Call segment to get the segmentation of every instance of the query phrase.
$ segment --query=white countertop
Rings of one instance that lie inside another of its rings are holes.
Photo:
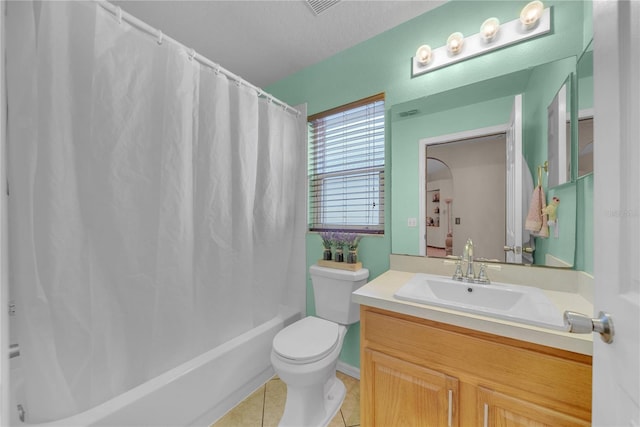
[[[356,291],[352,295],[352,300],[356,303],[408,315],[511,338],[592,356],[593,347],[592,338],[594,334],[573,334],[494,318],[430,305],[399,300],[393,296],[396,291],[413,277],[415,273],[402,271],[389,270]],[[590,302],[578,293],[555,291],[542,289],[544,293],[553,301],[561,312],[568,310],[588,314],[593,313],[593,307]]]

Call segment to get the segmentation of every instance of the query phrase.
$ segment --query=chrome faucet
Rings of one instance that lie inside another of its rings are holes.
[[[474,268],[474,257],[473,253],[474,249],[472,240],[469,238],[465,245],[463,256],[458,258],[455,271],[452,277],[453,280],[482,284],[489,284],[490,281],[486,273],[486,264],[482,263],[481,265],[479,274],[476,276]],[[462,262],[467,262],[466,272],[463,272],[462,266]]]
[[[464,257],[467,263],[467,268],[465,276],[469,281],[475,279],[475,274],[473,262],[473,241],[469,238],[465,244]]]

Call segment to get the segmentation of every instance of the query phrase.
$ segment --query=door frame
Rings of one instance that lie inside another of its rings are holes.
[[[5,190],[7,186],[6,177],[6,159],[7,125],[6,119],[7,107],[7,90],[5,82],[5,42],[6,38],[5,25],[6,2],[2,1],[0,5],[0,178],[0,225],[0,425],[9,425],[10,397],[10,387],[9,350],[10,346],[9,337],[9,312],[8,270],[7,261],[8,250],[7,225],[7,195]]]
[[[418,141],[419,147],[419,169],[418,173],[419,185],[419,215],[418,219],[419,233],[418,240],[419,250],[418,252],[420,256],[426,256],[426,186],[426,152],[427,146],[453,142],[461,140],[477,138],[502,133],[507,133],[510,126],[508,122],[504,124],[475,129],[456,133],[441,135],[433,137],[423,138]]]

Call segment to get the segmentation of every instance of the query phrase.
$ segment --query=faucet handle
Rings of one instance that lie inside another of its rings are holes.
[[[452,279],[455,280],[460,280],[464,277],[463,276],[461,261],[462,257],[457,257],[454,274],[453,273]]]
[[[487,266],[486,263],[481,263],[480,271],[479,272],[476,281],[478,283],[484,284],[488,284],[491,282],[490,281],[487,275],[486,270]]]

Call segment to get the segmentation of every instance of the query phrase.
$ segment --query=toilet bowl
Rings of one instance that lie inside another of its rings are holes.
[[[318,316],[308,316],[283,329],[274,337],[271,355],[271,361],[275,371],[288,388],[284,412],[279,424],[280,427],[305,427],[326,426],[336,414],[344,399],[346,392],[345,386],[336,376],[336,367],[348,325],[359,321],[359,307],[350,301],[351,293],[366,283],[368,276],[368,270],[362,269],[356,272],[336,270],[312,265],[310,269],[316,300],[316,311]]]

